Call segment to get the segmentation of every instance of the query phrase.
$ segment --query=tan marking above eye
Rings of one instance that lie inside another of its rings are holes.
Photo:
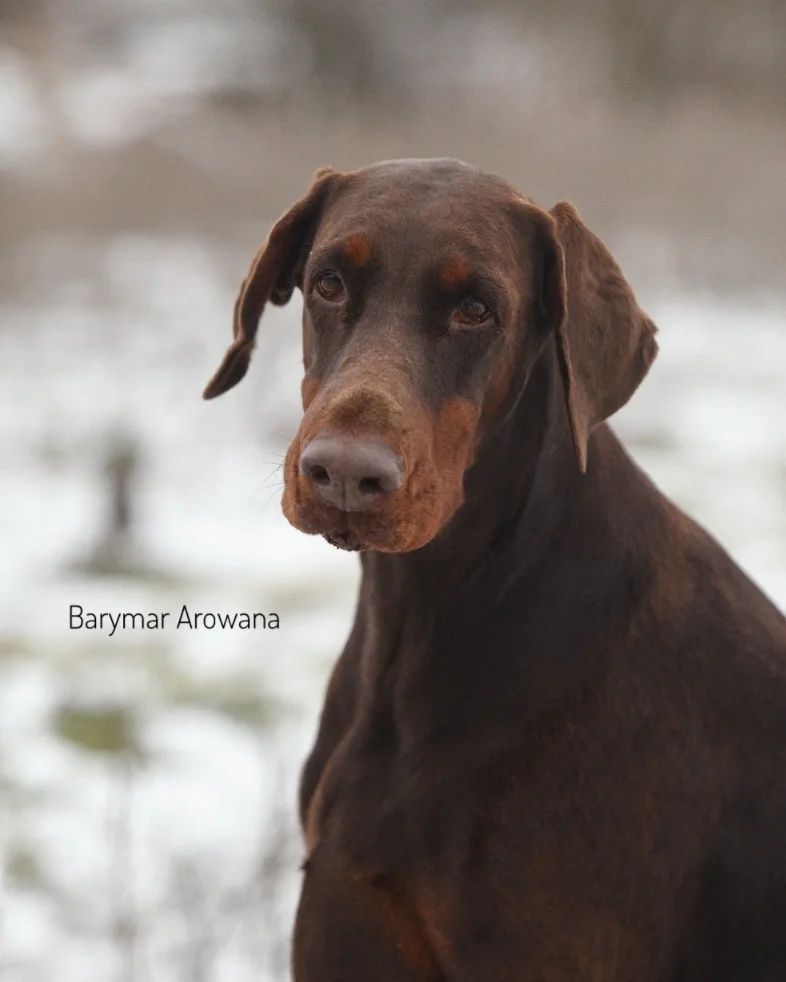
[[[349,236],[344,242],[342,246],[342,253],[347,260],[357,266],[365,266],[370,262],[372,254],[372,246],[367,236],[362,233],[356,233]]]
[[[469,264],[464,258],[456,256],[446,261],[442,266],[439,272],[439,278],[442,286],[448,289],[455,289],[468,279],[471,271]]]

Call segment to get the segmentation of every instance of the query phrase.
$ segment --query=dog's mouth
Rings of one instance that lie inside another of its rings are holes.
[[[379,513],[370,514],[346,512],[330,509],[329,513],[322,512],[319,516],[313,516],[308,529],[301,526],[304,530],[320,535],[330,544],[342,550],[355,552],[371,549],[390,549],[395,538],[395,528]]]
[[[323,538],[330,544],[342,550],[355,552],[363,550],[368,547],[356,533],[349,529],[323,533]]]

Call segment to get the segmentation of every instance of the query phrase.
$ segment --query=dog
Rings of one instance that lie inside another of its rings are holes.
[[[303,419],[286,455],[283,511],[294,527],[361,555],[362,577],[353,628],[330,679],[314,748],[302,773],[300,802],[306,857],[293,945],[295,982],[426,980],[439,982],[782,982],[786,977],[786,621],[708,534],[668,500],[632,461],[605,421],[631,398],[657,354],[656,330],[608,250],[566,201],[546,212],[503,180],[455,160],[392,160],[348,173],[321,168],[308,191],[275,225],[253,262],[235,304],[233,342],[204,395],[213,399],[245,376],[264,305],[287,303],[296,286],[303,292]]]

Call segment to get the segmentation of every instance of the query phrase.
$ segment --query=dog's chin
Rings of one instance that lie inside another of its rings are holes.
[[[358,552],[371,550],[392,553],[408,551],[404,536],[392,521],[387,520],[378,513],[364,514],[343,512],[335,509],[297,509],[293,512],[285,507],[284,514],[295,528],[307,534],[320,535],[331,545],[345,551]]]
[[[424,536],[413,541],[412,533],[408,537],[395,527],[381,527],[375,523],[369,527],[364,527],[365,523],[357,521],[354,516],[347,516],[347,521],[329,527],[302,529],[320,535],[331,545],[342,550],[354,552],[373,551],[391,554],[399,554],[408,552],[423,547],[431,538]]]
[[[395,529],[375,521],[367,521],[357,516],[340,513],[340,518],[329,523],[320,524],[314,531],[319,534],[332,546],[347,551],[356,552],[372,550],[386,552],[401,552],[400,538]]]
[[[343,531],[323,532],[321,536],[331,545],[342,550],[353,552],[363,551],[370,548],[356,533],[350,530]]]

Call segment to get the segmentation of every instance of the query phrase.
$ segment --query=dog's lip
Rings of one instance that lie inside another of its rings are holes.
[[[312,527],[315,532],[320,535],[330,544],[338,548],[350,551],[358,551],[375,548],[375,539],[374,530],[365,528],[363,518],[373,518],[377,514],[370,510],[365,512],[351,512],[335,509],[330,509],[330,516],[323,515],[322,520],[316,521]]]
[[[357,520],[364,513],[356,513],[341,511],[337,511],[333,522],[326,523],[319,531],[325,540],[335,547],[349,551],[358,551],[372,547],[361,530],[357,528]]]
[[[328,543],[340,549],[348,551],[360,551],[369,547],[361,540],[358,535],[349,529],[339,531],[323,532],[322,536]]]

